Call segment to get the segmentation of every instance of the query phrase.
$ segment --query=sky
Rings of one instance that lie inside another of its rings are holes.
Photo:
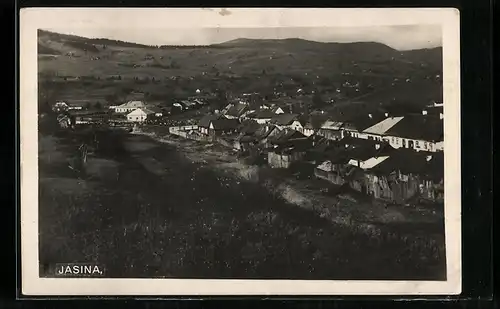
[[[46,29],[54,32],[77,35],[92,38],[105,38],[151,45],[206,45],[219,43],[239,38],[258,39],[274,39],[297,38],[321,42],[379,42],[399,50],[405,50],[437,47],[442,45],[441,25],[420,25],[384,26],[360,27],[302,27],[250,28],[182,28],[148,29],[129,28],[125,27],[115,28],[84,28],[78,29],[56,28]]]

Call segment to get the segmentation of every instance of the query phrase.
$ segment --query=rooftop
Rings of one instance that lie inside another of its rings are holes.
[[[116,107],[121,108],[136,108],[145,107],[145,104],[141,101],[129,101],[127,102],[122,104]]]
[[[218,119],[212,120],[211,122],[215,130],[223,130],[234,129],[238,128],[239,124],[240,124],[238,119],[230,119],[220,118]]]
[[[374,157],[385,155],[392,152],[394,148],[390,146],[387,142],[383,141],[376,141],[372,140],[355,138],[351,137],[345,137],[335,143],[340,146],[340,148],[345,150],[345,153],[349,158],[363,161],[368,159]]]
[[[239,117],[244,113],[248,106],[248,105],[237,103],[229,108],[225,114],[226,115],[232,116],[235,117]]]
[[[381,135],[384,135],[386,131],[390,129],[398,123],[404,118],[402,117],[389,117],[370,127],[364,130],[363,132],[366,133]]]
[[[250,120],[251,121],[245,121],[240,124],[240,133],[243,135],[252,135],[256,133],[260,128],[260,126],[259,124],[255,122]]]
[[[417,174],[427,179],[437,180],[438,181],[442,179],[444,174],[444,160],[443,153],[418,152],[408,149],[400,149],[390,154],[389,158],[368,170],[372,173],[376,174],[387,175],[395,171],[399,171],[404,174]]]
[[[430,141],[443,141],[444,131],[443,120],[439,116],[433,115],[406,115],[403,119],[386,131],[386,135],[388,135],[412,139]]]
[[[275,114],[272,119],[272,122],[278,125],[289,125],[293,123],[293,121],[297,120],[299,115],[295,114],[281,113],[283,114]]]
[[[276,114],[270,110],[268,109],[264,109],[266,110],[261,110],[254,114],[256,115],[252,116],[257,119],[272,119]]]
[[[349,120],[344,122],[344,127],[351,129],[358,130],[356,131],[361,132],[370,127],[380,122],[386,118],[384,113],[380,113],[382,114],[376,113],[371,113],[373,114],[368,114],[355,117]]]
[[[216,119],[220,118],[220,115],[205,115],[203,118],[202,117],[198,123],[198,126],[207,128],[209,127],[212,120],[216,120]]]
[[[342,127],[344,123],[343,122],[327,120],[321,127],[321,129],[334,130],[338,130]]]
[[[306,138],[306,136],[299,132],[294,130],[280,130],[279,133],[272,137],[271,142],[273,143],[277,143],[286,141],[290,139],[301,138]]]

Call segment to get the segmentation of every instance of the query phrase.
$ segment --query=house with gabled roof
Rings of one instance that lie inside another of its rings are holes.
[[[62,101],[58,101],[52,106],[52,110],[56,112],[68,111],[69,107],[67,103]]]
[[[198,104],[196,102],[189,100],[183,100],[180,102],[176,102],[179,103],[182,105],[183,109],[187,110],[194,109],[198,107]]]
[[[388,141],[394,148],[406,148],[418,151],[428,151],[435,152],[444,150],[444,125],[442,120],[439,115],[407,115],[384,132],[384,139]]]
[[[233,105],[223,113],[224,117],[228,118],[229,119],[239,119],[249,108],[248,104],[238,103]]]
[[[69,114],[60,114],[57,116],[57,120],[61,128],[67,129],[67,128],[71,127],[72,123]]]
[[[316,131],[313,127],[312,123],[308,121],[308,123],[307,121],[303,127],[302,133],[306,136],[311,136],[316,133]]]
[[[245,121],[241,122],[239,128],[238,127],[239,132],[238,136],[234,139],[234,148],[238,150],[244,151],[250,146],[254,144],[255,140],[254,136],[256,132],[260,129],[260,125],[255,122],[250,120]]]
[[[342,137],[342,130],[344,123],[345,122],[329,120],[324,123],[323,123],[319,129],[316,133],[316,134],[324,137],[331,140],[340,140]]]
[[[372,126],[378,123],[386,118],[385,114],[381,113],[370,113],[366,115],[360,115],[360,116],[345,120],[343,120],[343,126],[341,131],[342,137],[346,136],[350,136],[360,138],[367,138],[367,135],[363,131]]]
[[[311,140],[301,133],[295,130],[285,129],[272,138],[270,142],[272,146],[268,152],[268,163],[271,168],[289,168],[292,163],[299,161],[305,156],[307,151],[312,145]]]
[[[271,108],[270,108],[272,112],[272,113],[277,114],[284,114],[284,110],[280,107],[279,106],[275,106]]]
[[[200,133],[205,135],[209,135],[209,131],[210,127],[212,121],[220,118],[221,116],[220,114],[216,114],[214,115],[206,115],[200,119],[200,120],[198,123],[198,129]]]
[[[129,113],[139,108],[144,108],[147,106],[141,101],[129,101],[127,102],[122,104],[115,107],[115,109],[114,109],[116,113]]]
[[[319,178],[327,180],[335,184],[340,185],[347,183],[356,190],[363,192],[362,177],[360,176],[365,169],[368,169],[386,160],[394,150],[386,141],[380,141],[366,140],[348,136],[338,141],[331,141],[327,146],[320,150],[322,153],[321,157],[316,154],[316,159],[320,160],[321,164],[316,167],[315,171],[315,175]]]
[[[240,124],[239,120],[237,119],[229,119],[221,117],[221,118],[216,119],[211,121],[209,128],[209,135],[221,135],[232,134],[236,133]]]
[[[370,168],[365,171],[365,184],[367,193],[375,198],[400,203],[404,202],[415,197],[433,201],[442,201],[444,197],[444,183],[443,179],[444,173],[444,166],[443,153],[423,152],[418,152],[408,149],[401,149],[391,154],[388,159]]]
[[[277,115],[268,109],[262,109],[264,110],[257,111],[247,116],[250,119],[252,119],[258,123],[261,124],[268,123]]]
[[[127,120],[131,122],[144,122],[147,118],[155,115],[155,112],[148,109],[144,107],[145,108],[138,108],[134,110],[127,114]]]
[[[384,137],[387,131],[393,127],[405,117],[400,116],[402,117],[390,117],[386,118],[362,131],[365,135],[367,138],[377,140]]]
[[[305,123],[299,119],[299,115],[297,114],[281,113],[283,114],[277,114],[272,118],[270,122],[275,125],[280,129],[289,128],[297,131],[302,132],[304,127]]]

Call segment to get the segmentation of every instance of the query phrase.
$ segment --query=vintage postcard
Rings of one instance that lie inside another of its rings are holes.
[[[363,9],[260,8],[25,8],[20,11],[21,279],[23,295],[162,295],[448,295],[461,293],[460,73],[459,11],[451,8]]]

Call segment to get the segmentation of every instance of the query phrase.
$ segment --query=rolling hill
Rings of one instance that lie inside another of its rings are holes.
[[[160,81],[176,91],[182,88],[191,91],[200,87],[211,89],[229,89],[236,92],[247,91],[271,91],[275,89],[296,89],[301,88],[329,93],[342,88],[342,97],[347,100],[362,97],[366,102],[370,100],[369,92],[384,88],[390,92],[390,86],[403,89],[406,96],[427,105],[430,97],[440,100],[441,82],[436,76],[442,76],[442,48],[406,51],[398,51],[383,44],[372,42],[350,43],[325,43],[296,39],[270,40],[238,39],[208,46],[152,46],[106,39],[94,39],[39,30],[38,34],[39,76],[69,76],[105,80],[111,76],[120,76],[121,84],[125,87],[147,88],[148,92],[166,93],[166,88],[159,85],[134,85],[134,81],[145,79],[156,82]],[[430,85],[429,91],[422,92],[422,87],[409,87],[402,83],[409,80],[416,84]],[[343,84],[357,85],[358,93]],[[384,100],[384,95],[377,95],[376,101]],[[105,88],[104,82],[100,82],[99,87]],[[116,82],[108,87],[118,87]],[[74,87],[66,84],[61,88]],[[83,85],[72,84],[84,89]]]
[[[82,62],[90,57],[97,57],[104,58],[113,63],[135,64],[139,67],[147,66],[148,62],[158,64],[157,68],[167,67],[170,61],[176,61],[188,75],[194,71],[200,73],[215,66],[218,70],[231,70],[238,74],[257,72],[267,69],[277,71],[283,74],[298,72],[317,72],[323,75],[334,74],[346,69],[356,71],[356,66],[362,68],[369,69],[367,64],[376,67],[382,65],[388,66],[388,73],[405,74],[410,73],[415,66],[426,67],[426,71],[441,71],[442,55],[442,48],[400,52],[380,43],[369,42],[357,43],[322,43],[299,39],[267,40],[239,39],[204,47],[191,47],[164,49],[133,43],[103,39],[91,39],[70,35],[61,34],[40,30],[38,38],[39,54],[66,54],[71,53],[77,56],[88,56],[78,60]],[[91,73],[84,70],[80,72],[74,68],[70,69],[75,69],[72,75],[83,75]],[[51,68],[51,65],[41,65],[40,69]],[[53,64],[57,67],[57,61]]]

